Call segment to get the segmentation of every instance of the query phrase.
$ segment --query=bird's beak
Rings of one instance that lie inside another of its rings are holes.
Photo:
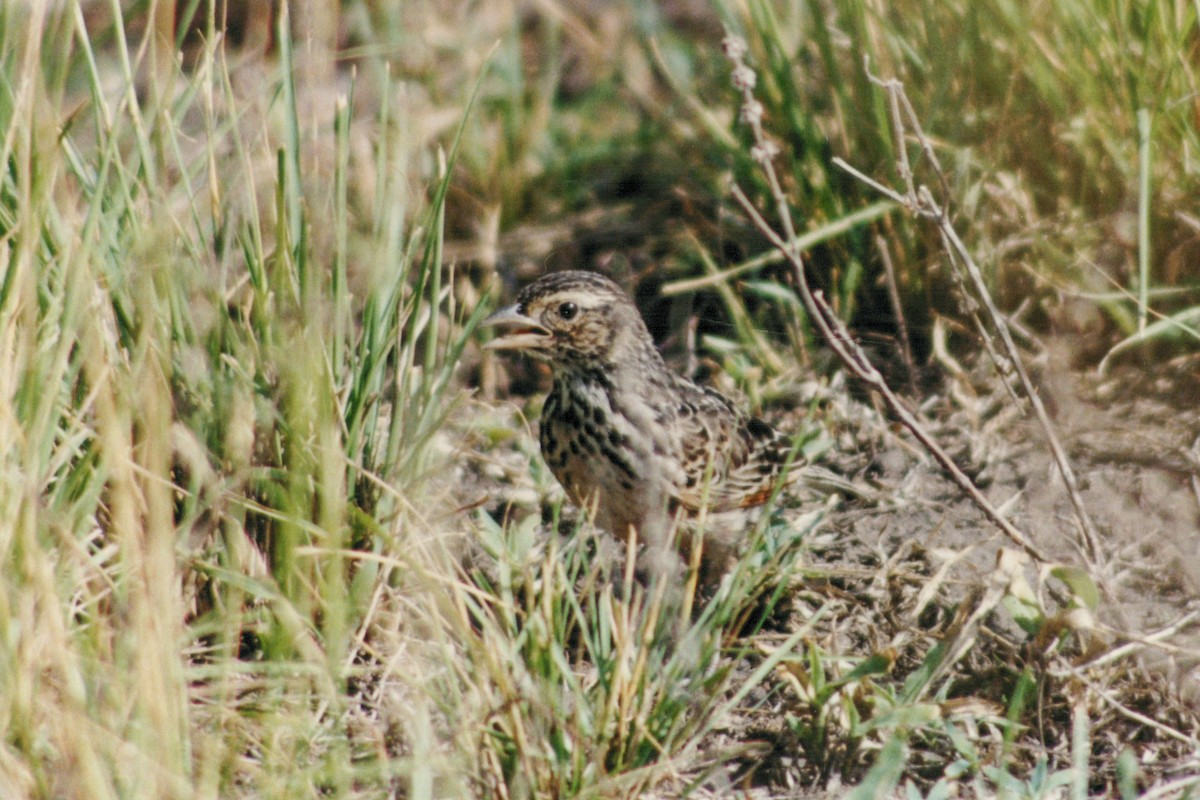
[[[485,349],[498,350],[539,350],[548,345],[552,337],[551,332],[534,319],[519,312],[515,304],[499,309],[482,321],[481,326],[504,326],[512,329],[484,345]]]

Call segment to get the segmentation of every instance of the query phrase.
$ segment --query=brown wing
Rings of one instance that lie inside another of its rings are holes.
[[[679,409],[680,450],[684,467],[682,483],[676,486],[676,501],[695,513],[705,506],[711,513],[760,505],[768,499],[790,453],[790,441],[766,423],[737,411],[728,400],[715,391],[697,389],[687,394]]]

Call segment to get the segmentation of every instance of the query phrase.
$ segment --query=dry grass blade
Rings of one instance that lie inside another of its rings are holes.
[[[728,268],[716,271],[702,277],[673,281],[664,285],[661,290],[662,296],[671,296],[693,292],[710,287],[718,287],[735,277],[785,260],[785,255],[776,248]],[[803,251],[823,242],[841,235],[863,224],[883,217],[895,207],[893,202],[882,201],[847,215],[831,223],[803,234],[788,244],[790,248]]]

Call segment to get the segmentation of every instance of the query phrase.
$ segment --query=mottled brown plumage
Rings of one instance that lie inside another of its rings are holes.
[[[595,511],[596,524],[621,537],[633,526],[642,537],[651,540],[667,530],[673,516],[697,517],[703,511],[710,534],[716,526],[725,540],[741,533],[747,519],[744,510],[763,504],[776,486],[791,449],[788,439],[765,423],[738,410],[727,398],[667,369],[634,305],[614,282],[593,272],[571,271],[547,274],[521,292],[516,303],[493,314],[486,322],[511,329],[488,345],[493,349],[519,349],[550,363],[554,382],[542,412],[539,435],[542,455],[575,504]]]

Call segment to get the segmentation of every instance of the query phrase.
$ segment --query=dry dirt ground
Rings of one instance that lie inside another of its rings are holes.
[[[1100,553],[1089,561],[1080,542],[1071,505],[1043,433],[992,378],[948,380],[944,402],[926,405],[936,437],[988,495],[1050,560],[1083,568],[1101,590],[1094,617],[1083,622],[1081,649],[1065,662],[1075,671],[1070,674],[1034,653],[1003,612],[988,616],[973,652],[959,667],[954,696],[989,697],[989,679],[1003,680],[995,661],[1039,665],[1062,680],[1045,682],[1038,718],[1042,729],[1034,732],[1051,757],[1064,758],[1071,703],[1084,703],[1092,723],[1092,791],[1110,793],[1114,756],[1128,744],[1142,761],[1144,788],[1197,772],[1197,711],[1200,694],[1200,449],[1200,414],[1195,401],[1200,379],[1200,359],[1191,357],[1148,369],[1126,365],[1106,376],[1066,369],[1064,347],[1052,345],[1040,372],[1039,389],[1075,471],[1085,505],[1100,535]],[[876,502],[853,501],[827,519],[835,543],[813,555],[834,575],[854,564],[868,569],[845,583],[857,596],[873,598],[865,628],[875,650],[884,642],[903,649],[922,628],[935,639],[947,636],[955,621],[919,619],[936,606],[960,614],[992,580],[1006,580],[1000,554],[1016,550],[915,444],[890,432],[855,450],[841,449],[830,457],[845,473],[866,477],[881,492]],[[926,598],[932,581],[939,582],[938,603],[920,606]],[[1028,561],[1019,571],[1035,582],[1040,570]],[[1104,663],[1116,651],[1127,655]]]

